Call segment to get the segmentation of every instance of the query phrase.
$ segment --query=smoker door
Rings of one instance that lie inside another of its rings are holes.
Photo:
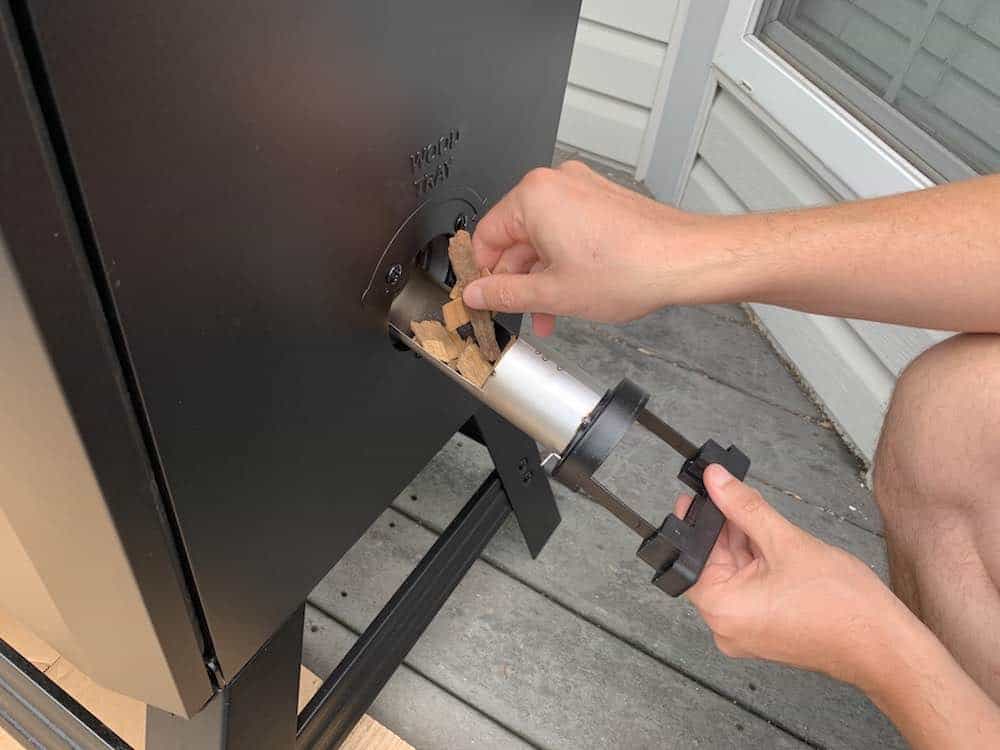
[[[0,2],[0,302],[0,610],[15,617],[101,684],[179,714],[196,712],[213,694],[202,655],[203,641],[187,592],[183,569],[109,330],[76,229],[15,26],[6,6]]]
[[[286,1],[128,0],[82,3],[27,0],[30,20],[86,222],[92,257],[98,260],[143,405],[164,485],[168,489],[214,650],[227,678],[236,672],[474,409],[472,401],[423,365],[389,346],[383,313],[359,301],[384,250],[419,205],[468,194],[493,202],[526,171],[551,159],[579,0]]]

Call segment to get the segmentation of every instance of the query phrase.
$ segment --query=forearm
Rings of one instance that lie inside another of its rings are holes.
[[[893,197],[790,212],[729,217],[706,223],[707,243],[722,249],[716,261],[725,266],[709,276],[702,294],[771,304],[816,313],[967,332],[1000,332],[1000,175]]]
[[[865,663],[859,671],[859,685],[896,726],[914,750],[1000,746],[1000,709],[959,666],[933,634],[901,605],[883,621],[890,623],[884,632],[885,638],[865,659]]]

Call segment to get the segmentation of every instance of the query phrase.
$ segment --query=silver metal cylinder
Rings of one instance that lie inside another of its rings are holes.
[[[427,362],[548,449],[562,455],[583,421],[596,408],[601,396],[567,372],[549,357],[521,339],[516,339],[505,351],[482,389],[477,388],[447,365],[425,355]],[[447,291],[421,271],[414,269],[407,284],[393,303],[389,312],[389,324],[396,329],[398,339],[408,347],[418,352],[422,351],[410,336],[410,322],[414,320],[441,319],[440,306],[449,299]]]
[[[483,401],[498,413],[547,448],[561,455],[576,433],[584,419],[595,409],[601,397],[545,355],[523,340],[519,339],[507,349],[480,393]]]

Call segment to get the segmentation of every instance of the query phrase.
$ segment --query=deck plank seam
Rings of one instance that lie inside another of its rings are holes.
[[[644,356],[653,358],[668,365],[703,377],[712,382],[735,391],[743,395],[789,414],[817,427],[836,433],[825,418],[812,416],[783,405],[710,373],[703,369],[683,361],[673,359],[657,351],[635,343],[627,337],[614,335],[595,326],[591,325],[593,333],[609,342],[625,346],[640,353]],[[716,316],[719,320],[736,325],[740,325],[730,319]]]
[[[843,522],[884,541],[885,537],[884,532],[870,528],[821,504],[806,499],[791,490],[782,487],[755,474],[751,471],[747,477],[773,490],[794,498],[839,521]]]

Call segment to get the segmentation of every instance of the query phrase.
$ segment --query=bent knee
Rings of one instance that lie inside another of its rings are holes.
[[[885,516],[892,512],[888,502],[918,502],[925,497],[953,509],[957,506],[972,509],[983,500],[985,488],[993,496],[992,486],[1000,483],[1000,361],[1000,335],[966,334],[951,338],[931,348],[911,363],[899,377],[886,417],[876,456],[874,473],[876,497]]]

